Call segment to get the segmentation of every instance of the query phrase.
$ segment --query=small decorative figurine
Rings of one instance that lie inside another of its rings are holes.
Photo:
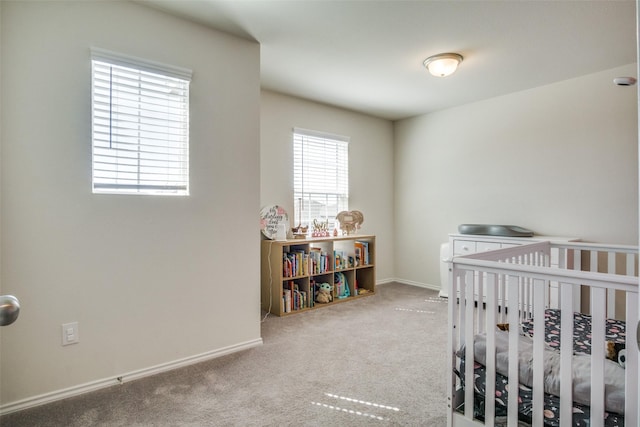
[[[354,234],[359,230],[364,220],[362,212],[355,210],[351,211],[342,211],[337,214],[336,219],[339,221],[341,230],[344,235]]]

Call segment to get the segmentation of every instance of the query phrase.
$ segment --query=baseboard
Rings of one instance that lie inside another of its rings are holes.
[[[440,291],[441,289],[440,285],[435,285],[424,283],[412,281],[404,279],[395,278],[389,281],[418,287],[429,289],[432,290]]]
[[[173,361],[158,365],[91,382],[13,402],[0,405],[0,415],[4,415],[10,413],[68,398],[131,381],[201,362],[213,359],[244,350],[256,347],[263,344],[262,338],[253,340]]]

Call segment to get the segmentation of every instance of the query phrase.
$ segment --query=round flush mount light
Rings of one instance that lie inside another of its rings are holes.
[[[432,56],[424,60],[423,64],[432,75],[439,77],[449,76],[455,72],[459,64],[462,62],[463,58],[460,54],[454,53],[444,53]]]
[[[637,80],[633,77],[618,77],[613,80],[616,85],[623,86],[634,86]]]

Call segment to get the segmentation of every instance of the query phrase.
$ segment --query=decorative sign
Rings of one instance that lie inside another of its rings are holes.
[[[313,222],[313,226],[312,237],[326,237],[330,236],[328,228],[329,224],[329,223],[328,219],[323,222],[321,222],[314,218]]]
[[[288,229],[289,224],[287,212],[281,206],[275,205],[270,205],[262,208],[260,212],[260,227],[263,235],[269,239],[274,239],[277,234],[279,225],[284,223],[285,230]]]

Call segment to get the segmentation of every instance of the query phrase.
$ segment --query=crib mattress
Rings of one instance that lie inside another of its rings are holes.
[[[591,350],[590,336],[591,332],[591,317],[580,313],[574,313],[574,354],[590,354]],[[484,419],[484,412],[485,380],[486,374],[485,367],[479,363],[474,363],[474,387],[476,399],[474,411],[474,416],[480,419]],[[560,347],[560,311],[550,309],[545,311],[545,339],[549,345]],[[559,426],[559,410],[560,398],[555,395],[544,393],[544,426],[555,427]],[[508,390],[508,378],[498,373],[496,373],[496,417],[506,416],[507,412]],[[533,398],[532,389],[525,385],[519,384],[519,404],[520,420],[528,423],[532,422]],[[625,343],[626,335],[624,322],[611,319],[606,324],[606,338],[611,341]],[[573,409],[573,425],[580,427],[590,425],[590,411],[589,406],[574,402]],[[608,427],[624,426],[624,416],[619,414],[605,412],[604,425]],[[524,334],[533,335],[533,322],[525,322],[522,326]],[[464,360],[461,360],[461,373],[464,373]]]

